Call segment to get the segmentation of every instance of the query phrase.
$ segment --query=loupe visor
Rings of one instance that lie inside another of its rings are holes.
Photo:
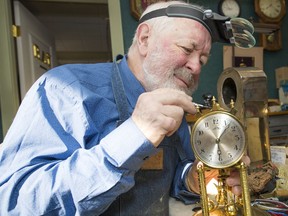
[[[234,43],[237,47],[244,48],[250,48],[255,46],[256,42],[256,41],[253,35],[252,35],[254,32],[254,28],[252,24],[247,20],[242,18],[232,18],[231,20],[226,22],[226,27],[227,29],[231,28],[233,37],[229,39],[234,40],[232,43]]]
[[[145,22],[150,19],[162,16],[173,17],[180,17],[185,18],[192,19],[201,23],[209,32],[212,38],[212,42],[218,42],[225,43],[234,44],[238,47],[243,48],[249,48],[253,47],[256,43],[255,39],[253,36],[254,28],[252,24],[247,20],[243,18],[235,18],[231,19],[228,17],[222,16],[218,14],[213,12],[209,9],[205,10],[200,7],[195,6],[191,5],[179,4],[174,4],[164,8],[155,10],[147,13],[140,18],[139,23]]]

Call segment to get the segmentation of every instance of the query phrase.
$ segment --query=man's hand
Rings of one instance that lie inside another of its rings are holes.
[[[190,190],[194,192],[199,194],[200,193],[198,177],[197,168],[198,160],[195,160],[195,161],[190,169],[186,180]],[[235,170],[230,171],[230,176],[226,178],[226,183],[230,188],[231,186],[232,193],[233,193],[238,196],[242,194],[242,190],[240,182],[240,175],[239,170]],[[209,170],[211,171],[205,172],[205,180],[207,184],[213,179],[217,179],[218,174],[218,170],[214,169]],[[243,156],[241,160],[248,166],[250,165],[250,158],[246,155],[244,156]]]
[[[185,112],[192,114],[196,112],[195,106],[192,102],[192,97],[188,96],[183,92],[178,90],[165,88],[166,89],[158,89],[154,91],[143,93],[138,99],[136,106],[132,115],[132,119],[139,128],[151,143],[156,147],[158,146],[165,136],[169,136],[173,134],[179,127],[182,121]]]
[[[230,175],[226,180],[227,185],[230,186],[233,193],[238,196],[241,195],[242,191],[241,185],[240,182],[240,175],[238,170],[234,170],[230,172]],[[242,158],[242,161],[247,165],[245,166],[249,166],[251,161],[250,162],[250,158],[246,155],[245,154]]]

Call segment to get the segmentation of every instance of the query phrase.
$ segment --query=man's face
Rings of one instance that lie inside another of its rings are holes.
[[[159,33],[154,30],[149,45],[148,52],[143,62],[144,78],[144,86],[147,91],[150,91],[159,88],[172,88],[184,91],[186,94],[191,95],[197,88],[202,64],[203,65],[207,63],[211,46],[211,36],[204,26],[197,22],[189,19],[181,18],[177,18],[174,27],[167,27],[164,32]]]

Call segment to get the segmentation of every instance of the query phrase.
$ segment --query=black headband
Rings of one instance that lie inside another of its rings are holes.
[[[181,4],[174,4],[170,5],[166,8],[159,9],[149,12],[141,17],[139,21],[139,24],[150,19],[162,16],[173,17],[188,18],[197,21],[203,25],[209,32],[212,38],[213,43],[214,42],[231,43],[235,43],[234,33],[232,29],[229,17],[222,16],[218,14],[211,11],[210,9],[206,10],[202,9],[202,8],[191,5]],[[242,25],[240,26],[244,28],[240,30],[240,34],[246,34],[247,29]],[[250,27],[248,30],[251,34],[250,33],[249,38],[252,33]],[[237,32],[239,29],[238,22],[237,24]],[[241,21],[246,20],[241,18],[240,17]]]

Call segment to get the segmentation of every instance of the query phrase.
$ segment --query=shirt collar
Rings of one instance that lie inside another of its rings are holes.
[[[141,94],[145,92],[145,89],[137,79],[133,73],[130,69],[127,62],[127,55],[125,55],[123,59],[121,61],[118,66],[119,66],[120,73],[124,87],[125,92],[129,103],[132,108],[134,109],[138,98],[140,95]]]

